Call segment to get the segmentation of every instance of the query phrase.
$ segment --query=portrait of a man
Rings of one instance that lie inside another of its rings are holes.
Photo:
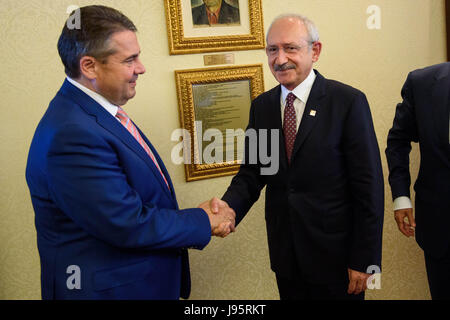
[[[192,14],[194,28],[195,27],[213,26],[224,25],[239,25],[240,23],[239,0],[191,0]]]

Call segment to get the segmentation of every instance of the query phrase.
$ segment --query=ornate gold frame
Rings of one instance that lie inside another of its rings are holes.
[[[234,35],[186,38],[184,35],[181,0],[165,0],[166,21],[168,34],[169,49],[170,55],[179,54],[183,54],[209,52],[258,49],[265,48],[265,43],[261,0],[248,0],[249,8],[250,30],[250,34],[242,35]]]
[[[205,84],[225,82],[229,81],[250,80],[250,88],[251,100],[255,99],[258,95],[264,92],[263,68],[261,63],[256,65],[250,65],[183,70],[179,70],[175,71],[176,83],[180,117],[180,124],[182,128],[187,130],[192,138],[193,143],[185,144],[185,148],[190,146],[190,163],[185,165],[185,174],[187,182],[197,180],[237,174],[240,164],[238,161],[209,164],[196,164],[194,160],[196,156],[197,148],[197,136],[195,130],[195,113],[192,86],[196,84]],[[243,106],[249,108],[251,106]]]

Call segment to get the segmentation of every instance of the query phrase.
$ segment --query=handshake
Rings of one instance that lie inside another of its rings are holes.
[[[209,218],[211,226],[211,231],[212,235],[224,238],[230,233],[235,231],[235,214],[234,210],[230,208],[226,202],[215,197],[210,200],[203,202],[198,207],[203,209],[207,214]]]

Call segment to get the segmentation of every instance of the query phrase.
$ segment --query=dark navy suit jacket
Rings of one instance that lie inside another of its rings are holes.
[[[418,176],[414,186],[416,194],[415,202],[416,240],[424,251],[437,258],[444,256],[450,248],[450,235],[449,231],[450,217],[450,147],[449,141],[450,87],[450,63],[447,62],[411,72],[408,76],[401,92],[403,101],[397,105],[393,126],[388,133],[386,154],[390,171],[389,178],[393,199],[402,196],[410,196],[410,190],[411,180],[409,168],[409,154],[411,150],[411,142],[418,142],[420,149],[420,167]]]
[[[277,155],[280,160],[280,168],[275,175],[261,175],[261,168],[271,164],[250,164],[248,157],[249,144],[246,144],[246,162],[232,181],[223,198],[235,211],[237,223],[242,219],[259,196],[262,189],[266,186],[265,213],[269,250],[272,270],[282,277],[289,277],[298,272],[311,283],[322,284],[342,283],[348,281],[347,267],[364,273],[370,265],[381,266],[382,233],[384,209],[384,184],[379,150],[368,103],[364,94],[358,90],[338,82],[326,79],[315,70],[317,76],[310,93],[295,141],[290,166],[287,160],[282,126],[280,102],[281,87],[278,86],[262,94],[252,102],[248,127],[258,130],[257,146],[268,145],[267,150],[272,150],[270,139],[271,131],[275,130],[279,132]],[[263,138],[261,129],[267,129],[269,140]]]
[[[42,295],[43,299],[176,299],[189,296],[190,285],[187,247],[203,248],[209,242],[211,231],[208,216],[200,209],[179,210],[169,175],[156,151],[141,131],[142,136],[153,152],[170,186],[170,191],[160,173],[148,155],[126,128],[100,105],[66,80],[46,111],[36,130],[29,153],[26,176],[34,208],[38,247],[41,261],[41,275]],[[70,284],[75,274],[71,272],[71,266],[79,267],[80,289],[74,288]]]

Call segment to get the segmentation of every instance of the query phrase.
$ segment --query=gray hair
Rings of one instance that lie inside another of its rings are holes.
[[[293,18],[297,20],[302,22],[305,26],[307,30],[308,34],[308,42],[312,43],[318,41],[319,41],[319,33],[317,28],[312,20],[311,20],[305,16],[298,14],[281,14],[274,19],[268,29],[266,37],[266,41],[267,43],[267,38],[274,23],[279,20],[286,18]]]

